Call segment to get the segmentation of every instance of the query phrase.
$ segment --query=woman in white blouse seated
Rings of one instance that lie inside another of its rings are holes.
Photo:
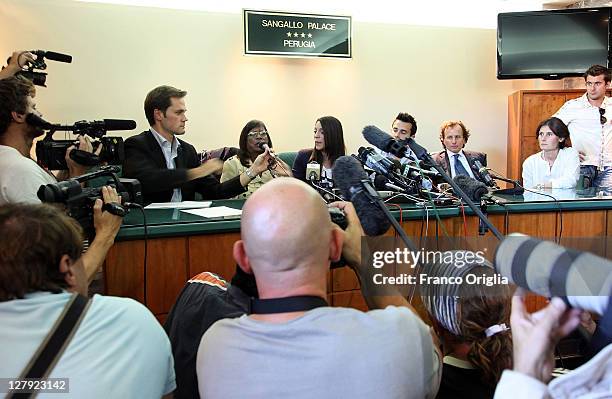
[[[578,152],[573,147],[566,147],[566,139],[569,138],[569,132],[567,127],[559,118],[553,117],[540,123],[536,130],[537,138],[541,151],[528,157],[524,162],[522,172],[523,184],[525,188],[534,188],[538,189],[549,188],[557,189],[560,188],[575,188],[579,177],[580,163]]]

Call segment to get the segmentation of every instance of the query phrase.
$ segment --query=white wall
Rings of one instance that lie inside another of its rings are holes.
[[[497,81],[496,76],[496,31],[489,29],[423,27],[354,21],[353,60],[276,58],[243,56],[242,15],[73,2],[66,0],[1,0],[0,5],[0,55],[3,59],[14,49],[44,49],[70,54],[74,57],[72,65],[49,61],[47,87],[38,89],[37,105],[48,121],[67,123],[82,119],[123,118],[137,120],[139,132],[148,127],[141,107],[146,93],[156,85],[169,84],[187,90],[188,130],[184,138],[200,149],[237,144],[239,132],[247,120],[254,118],[265,120],[278,152],[311,147],[313,123],[318,116],[334,115],[343,122],[348,150],[353,151],[365,143],[361,136],[363,125],[374,124],[386,129],[399,111],[410,112],[418,121],[417,140],[431,151],[439,149],[438,127],[444,119],[461,118],[473,132],[468,147],[489,153],[490,166],[503,172],[506,168],[507,96],[517,89],[560,87],[560,82],[524,81]]]

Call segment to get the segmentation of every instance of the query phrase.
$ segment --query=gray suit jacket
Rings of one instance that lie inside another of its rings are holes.
[[[474,163],[477,159],[483,166],[487,166],[487,157],[485,153],[478,152],[466,150],[464,149],[463,151],[467,159],[471,169],[473,173],[477,180],[484,182],[481,178],[477,168]],[[446,150],[444,150],[439,152],[432,155],[433,160],[444,169],[445,172],[452,178],[453,178],[451,170],[450,161],[448,158]]]

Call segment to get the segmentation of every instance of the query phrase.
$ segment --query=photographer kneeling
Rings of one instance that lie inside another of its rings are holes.
[[[40,186],[57,182],[56,177],[43,169],[30,158],[31,147],[34,139],[42,134],[42,131],[26,122],[27,115],[33,113],[38,115],[34,101],[35,89],[33,83],[22,77],[15,76],[0,80],[0,205],[11,203],[41,203],[36,194]],[[95,221],[96,237],[83,257],[87,279],[91,281],[97,270],[101,265],[108,250],[112,245],[122,219],[104,212]],[[86,172],[87,167],[77,164],[66,155],[69,170],[59,177],[66,178],[78,176]],[[104,189],[103,194],[106,202],[115,202],[118,197],[114,189]],[[80,144],[79,149],[92,152],[91,143],[85,138],[79,137]],[[72,146],[67,152],[72,151]]]

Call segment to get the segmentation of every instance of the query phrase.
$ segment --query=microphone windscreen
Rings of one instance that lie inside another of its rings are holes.
[[[369,184],[368,177],[359,161],[353,157],[349,156],[342,156],[336,160],[332,172],[336,186],[341,192],[344,198],[348,200],[353,204],[364,231],[369,236],[375,236],[383,234],[389,229],[391,224],[382,209],[380,209],[376,203],[368,198],[364,192],[362,180]]]
[[[133,120],[110,119],[104,119],[105,130],[109,131],[132,130],[136,129],[136,122]]]
[[[353,157],[349,156],[341,156],[335,161],[332,172],[334,178],[334,182],[336,186],[340,191],[345,199],[352,202],[352,196],[355,194],[351,192],[351,187],[354,190],[361,187],[361,181],[364,179],[369,179],[359,161]]]
[[[386,186],[387,181],[389,180],[384,176],[380,174],[376,174],[374,180],[374,186],[377,191],[383,191],[388,190]]]
[[[466,195],[473,201],[480,201],[484,194],[488,193],[488,189],[483,183],[476,180],[468,176],[462,175],[458,175],[453,178],[453,180]]]
[[[55,61],[67,63],[71,63],[72,61],[72,56],[60,53],[58,53],[50,51],[46,51],[45,54],[45,58]]]
[[[391,144],[394,140],[392,137],[377,127],[372,125],[368,125],[363,129],[362,133],[367,142],[383,151],[387,151],[387,149]]]

